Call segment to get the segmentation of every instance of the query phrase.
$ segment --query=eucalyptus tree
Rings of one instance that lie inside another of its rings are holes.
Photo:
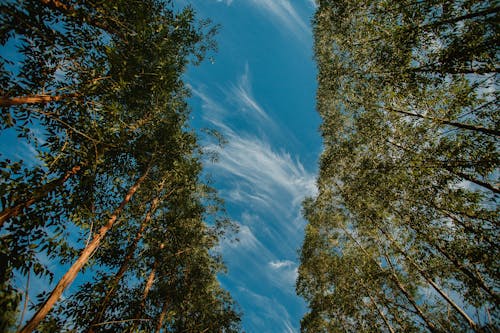
[[[319,69],[318,81],[317,108],[323,119],[321,128],[325,146],[320,162],[319,195],[305,204],[304,213],[309,222],[303,247],[297,288],[310,304],[311,311],[302,322],[304,331],[364,330],[387,331],[480,331],[497,328],[499,324],[498,263],[498,153],[499,123],[496,84],[498,73],[498,9],[492,1],[404,1],[396,3],[384,1],[320,1],[314,20],[315,54]]]
[[[217,245],[220,235],[225,229],[225,225],[218,223],[207,224],[207,220],[220,218],[216,212],[220,207],[210,188],[198,179],[202,168],[198,157],[193,157],[193,152],[189,149],[195,142],[192,135],[186,133],[179,137],[178,146],[185,146],[179,154],[168,158],[176,158],[170,169],[159,179],[152,174],[146,187],[152,191],[143,191],[144,200],[149,200],[150,205],[139,201],[137,207],[141,214],[135,214],[136,218],[141,217],[140,221],[130,223],[119,225],[110,234],[105,245],[98,250],[94,257],[99,263],[99,274],[95,275],[94,280],[83,284],[71,300],[61,306],[61,310],[78,331],[90,332],[127,331],[154,331],[163,327],[172,332],[190,331],[197,332],[203,329],[232,332],[238,329],[239,316],[229,295],[221,289],[216,276],[223,267],[219,258],[210,250]],[[176,307],[176,302],[181,303],[183,308]],[[113,237],[114,232],[120,236]]]
[[[35,306],[36,313],[19,332],[30,332],[42,322],[41,331],[61,325],[61,317],[47,316],[67,287],[85,266],[92,265],[119,269],[114,279],[102,274],[95,281],[111,293],[128,270],[137,248],[144,242],[140,236],[168,196],[166,192],[183,183],[176,180],[176,173],[189,177],[198,177],[197,173],[187,175],[176,166],[191,154],[197,137],[187,131],[187,91],[181,78],[187,65],[201,61],[206,52],[214,47],[212,37],[215,29],[204,21],[197,21],[192,8],[177,11],[170,7],[170,1],[120,1],[111,3],[96,1],[41,1],[8,2],[1,5],[2,44],[15,43],[19,52],[9,60],[2,55],[1,82],[2,131],[17,133],[29,142],[46,141],[38,150],[38,162],[23,167],[23,161],[2,160],[1,256],[6,259],[6,274],[2,275],[2,291],[17,297],[11,281],[13,273],[28,276],[32,270],[37,274],[53,274],[37,259],[40,252],[47,254],[50,259],[72,264],[53,290]],[[127,245],[127,238],[135,232],[136,239]],[[64,307],[60,307],[62,316],[72,315]],[[44,133],[43,138],[36,138],[36,131]],[[67,242],[64,238],[78,233]]]

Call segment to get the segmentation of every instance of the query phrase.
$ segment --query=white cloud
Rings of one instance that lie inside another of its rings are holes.
[[[283,268],[284,268],[296,265],[295,264],[293,261],[287,260],[282,261],[276,260],[277,261],[273,261],[269,262],[269,264],[272,268],[277,270]]]
[[[250,0],[251,3],[257,8],[266,13],[269,17],[269,19],[276,23],[279,27],[283,27],[292,33],[297,37],[304,40],[310,35],[310,30],[308,26],[297,12],[289,0]]]
[[[272,149],[267,141],[261,138],[241,135],[226,128],[225,136],[229,143],[223,148],[213,145],[207,148],[219,152],[219,161],[214,168],[223,176],[237,179],[233,181],[239,183],[238,194],[231,198],[240,201],[251,200],[262,206],[274,205],[285,200],[287,205],[297,208],[304,197],[308,195],[313,195],[315,191],[315,178],[313,174],[306,171],[300,161],[292,158],[290,154],[284,151],[278,152]],[[246,191],[242,191],[243,186]]]
[[[232,4],[233,0],[215,0],[220,3],[224,3],[229,6],[230,5]]]
[[[268,138],[258,133],[262,128],[274,136],[281,131],[279,125],[275,123],[253,95],[251,87],[249,64],[247,64],[243,73],[238,80],[237,85],[233,85],[230,89],[222,91],[233,107],[241,111],[237,113],[227,111],[228,107],[224,107],[204,92],[202,88],[198,89],[192,88],[193,93],[201,99],[205,119],[218,128],[228,141],[224,148],[214,144],[205,146],[208,151],[217,152],[219,156],[218,163],[210,166],[213,171],[230,182],[232,187],[228,190],[230,194],[228,200],[235,202],[249,202],[254,205],[273,212],[279,211],[288,218],[292,218],[289,213],[298,210],[301,202],[305,196],[310,196],[316,194],[315,175],[311,172],[306,171],[300,160],[284,150],[272,148]],[[239,130],[234,129],[231,121],[235,116],[240,122],[242,118],[247,118],[249,127]]]
[[[280,299],[295,300],[295,283],[298,271],[297,263],[293,261],[303,235],[302,230],[304,223],[300,213],[301,202],[305,196],[310,196],[316,193],[315,174],[307,170],[298,158],[278,144],[284,137],[287,145],[295,140],[271,115],[259,102],[252,90],[251,72],[247,64],[243,73],[234,83],[221,88],[202,86],[192,87],[193,94],[201,100],[204,120],[223,134],[227,142],[223,147],[213,144],[205,144],[206,150],[218,152],[217,162],[206,165],[207,169],[221,185],[220,196],[240,213],[232,218],[239,221],[240,228],[238,236],[239,243],[223,243],[221,250],[232,276],[233,283],[245,289],[245,293],[236,298],[238,302],[252,302],[252,311],[246,314],[252,326],[252,331],[265,329],[272,323],[273,327],[279,327],[278,332],[296,332],[287,308],[276,302],[273,297],[269,298],[261,295],[279,295]]]
[[[245,72],[240,78],[237,86],[233,86],[231,90],[233,96],[242,107],[242,110],[247,112],[249,111],[254,112],[256,116],[266,121],[270,121],[269,117],[253,96],[253,95],[250,83],[250,77],[249,66],[246,62],[245,68]]]
[[[273,280],[275,284],[282,287],[287,289],[292,290],[296,282],[298,275],[298,266],[295,262],[288,260],[273,260],[268,263],[269,267],[271,268],[271,272],[270,272],[273,276],[272,280]]]
[[[255,249],[262,246],[253,233],[249,227],[245,225],[240,225],[237,237],[240,241],[237,243],[231,243],[236,245],[237,246],[242,246],[249,249]]]
[[[317,5],[316,0],[307,0],[311,7],[313,8],[317,8],[318,7],[318,3]]]
[[[271,321],[279,325],[281,329],[280,332],[290,333],[297,332],[291,323],[290,316],[285,307],[280,302],[273,298],[256,293],[244,287],[239,287],[239,291],[245,295],[247,299],[252,301],[253,305],[256,309],[256,313],[252,315],[253,322],[260,323],[260,326],[264,326],[267,322]]]

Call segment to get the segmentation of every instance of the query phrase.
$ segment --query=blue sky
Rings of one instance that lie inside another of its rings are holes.
[[[322,146],[318,130],[319,118],[315,111],[316,71],[312,53],[312,35],[310,23],[315,8],[312,0],[193,0],[180,2],[192,5],[201,17],[208,17],[222,26],[217,37],[219,48],[213,63],[207,60],[201,67],[191,68],[186,78],[192,89],[193,125],[197,128],[209,127],[218,129],[227,139],[227,143],[222,149],[207,142],[206,149],[218,152],[219,158],[216,163],[207,163],[206,167],[226,204],[230,216],[239,226],[238,242],[223,242],[221,250],[228,268],[228,274],[220,278],[225,288],[230,291],[243,312],[243,325],[246,332],[299,332],[301,318],[306,310],[305,303],[294,293],[298,262],[298,251],[302,242],[305,222],[301,216],[301,202],[305,196],[314,195],[317,161]]]

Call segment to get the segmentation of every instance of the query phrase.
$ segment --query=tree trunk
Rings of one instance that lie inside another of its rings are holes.
[[[156,259],[155,260],[152,269],[149,275],[145,285],[139,308],[135,316],[132,327],[131,326],[130,333],[131,333],[135,332],[138,324],[141,319],[142,315],[143,315],[146,304],[146,301],[152,286],[153,286],[154,280],[156,275],[156,271],[158,263]]]
[[[450,167],[449,171],[454,174],[468,181],[485,188],[497,194],[500,194],[500,189],[486,182],[477,179],[470,175],[466,174],[462,172],[454,172]]]
[[[64,175],[59,178],[52,181],[44,185],[39,189],[34,191],[34,194],[29,198],[23,202],[18,203],[11,207],[5,208],[0,214],[0,229],[6,221],[11,218],[20,215],[22,211],[38,201],[63,184],[72,176],[79,172],[81,168],[84,164],[79,164],[81,165],[74,166],[71,170],[67,171]]]
[[[419,224],[414,222],[411,217],[408,224],[410,228],[423,237],[427,242],[431,246],[438,250],[441,255],[448,260],[461,272],[470,279],[476,283],[481,288],[491,296],[492,296],[496,304],[500,304],[500,299],[499,295],[495,292],[493,288],[487,285],[484,279],[481,274],[477,271],[473,269],[472,270],[464,264],[455,256],[451,254],[446,250],[445,246],[440,245],[438,240],[434,239],[429,233],[422,232],[423,228]],[[456,220],[454,217],[447,214],[448,217],[454,220]],[[399,212],[397,212],[400,217],[404,216]]]
[[[433,28],[441,25],[457,23],[468,19],[472,19],[478,17],[485,16],[498,13],[500,10],[500,8],[496,7],[491,7],[493,8],[488,8],[474,13],[470,13],[465,15],[460,16],[434,22],[423,25],[418,28],[420,29]]]
[[[379,308],[373,297],[370,294],[369,296],[370,300],[372,304],[376,309],[379,315],[383,320],[390,333],[395,333],[395,332],[387,317],[384,314]]]
[[[62,100],[77,97],[77,94],[68,94],[64,95],[33,95],[16,97],[12,97],[0,96],[0,107],[9,107],[17,105],[26,104],[30,104],[45,103],[61,101]]]
[[[110,300],[114,294],[120,280],[121,280],[128,268],[136,250],[139,242],[142,238],[143,234],[159,204],[161,199],[168,198],[172,194],[175,189],[174,187],[169,193],[164,196],[158,196],[153,199],[150,207],[138,230],[134,239],[129,245],[124,259],[118,271],[112,281],[111,286],[104,299],[100,304],[100,309],[96,318],[92,321],[87,333],[93,333],[93,325],[100,323],[106,310]],[[165,181],[160,184],[159,192],[161,192],[165,183]]]
[[[88,261],[92,253],[99,247],[100,243],[107,233],[113,226],[119,215],[146,178],[150,169],[149,165],[144,173],[129,190],[119,206],[113,213],[106,224],[99,231],[94,237],[92,241],[86,246],[76,261],[64,275],[53,290],[49,297],[41,307],[18,333],[31,333],[46,316],[58,300],[64,291],[74,280],[81,269]]]
[[[386,261],[388,262],[391,267],[391,273],[392,279],[396,284],[399,290],[403,293],[406,298],[411,304],[418,314],[420,318],[424,321],[427,327],[431,332],[435,333],[439,333],[439,331],[431,321],[427,318],[422,311],[418,306],[416,302],[406,289],[402,284],[397,275],[390,259],[388,255],[386,253],[385,255]]]
[[[399,279],[395,273],[395,270],[390,259],[387,254],[385,254],[386,260],[391,268],[391,276],[393,281],[396,285],[400,291],[410,303],[417,313],[419,317],[423,320],[429,330],[434,333],[439,333],[439,331],[418,306],[418,305],[414,299],[402,284]],[[378,261],[374,259],[358,241],[349,233],[345,227],[341,227],[344,232],[361,250],[365,255],[375,262],[378,267],[383,271],[384,269]]]
[[[401,114],[408,116],[415,117],[432,121],[432,122],[439,123],[447,125],[466,130],[469,130],[479,132],[490,135],[500,136],[500,131],[493,129],[483,127],[451,121],[445,119],[432,117],[406,111],[396,109],[389,107],[383,107],[384,109]]]
[[[129,246],[125,257],[118,271],[115,275],[111,283],[111,286],[104,299],[101,304],[101,309],[98,316],[94,321],[93,324],[99,323],[101,320],[103,315],[107,308],[109,302],[111,298],[115,292],[119,282],[122,278],[127,270],[134,255],[136,249],[139,242],[142,238],[147,225],[150,220],[152,211],[156,208],[152,207],[141,224],[137,232],[135,237],[132,242]],[[89,333],[93,331],[90,329]]]
[[[386,106],[372,105],[366,105],[362,102],[349,99],[346,99],[346,102],[359,105],[363,107],[371,107],[386,110],[392,112],[398,113],[406,116],[417,117],[417,118],[429,120],[435,123],[449,125],[457,128],[479,132],[489,135],[500,136],[500,131],[495,129],[486,128],[486,127],[456,122],[440,118],[437,118],[424,115],[407,111],[401,110]]]
[[[155,330],[155,333],[160,333],[160,331],[163,325],[164,318],[165,318],[168,307],[168,302],[165,300],[162,306],[162,309],[160,314],[158,318]]]
[[[153,284],[154,280],[156,275],[157,261],[155,260],[153,267],[150,273],[146,282],[142,297],[141,305],[140,309],[142,313],[145,306],[145,302]]]
[[[475,322],[466,314],[464,310],[460,307],[445,293],[421,267],[411,258],[409,256],[394,239],[391,235],[382,229],[383,228],[377,227],[385,236],[396,248],[412,266],[414,266],[420,274],[434,289],[437,292],[445,299],[448,304],[452,307],[466,320],[469,325],[474,331],[478,331],[478,328]]]

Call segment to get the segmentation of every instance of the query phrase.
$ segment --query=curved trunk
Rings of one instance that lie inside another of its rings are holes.
[[[135,316],[133,323],[129,332],[136,332],[136,330],[137,326],[140,321],[145,309],[146,303],[147,298],[152,287],[156,276],[156,271],[158,263],[156,259],[151,270],[151,271],[146,281],[145,287],[144,288],[143,293],[139,307],[139,308]]]

